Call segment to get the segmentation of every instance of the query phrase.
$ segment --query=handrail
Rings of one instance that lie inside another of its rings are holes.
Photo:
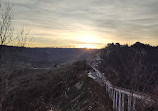
[[[88,64],[96,73],[96,74],[101,80],[107,88],[107,92],[109,92],[109,96],[112,98],[113,102],[113,108],[117,109],[118,107],[117,106],[118,101],[117,97],[119,96],[119,107],[120,109],[117,110],[122,111],[124,111],[123,107],[125,106],[121,106],[120,105],[121,104],[125,105],[124,104],[124,95],[127,95],[128,97],[128,110],[130,111],[131,109],[130,110],[131,106],[131,101],[133,101],[133,110],[135,110],[135,101],[136,103],[135,99],[140,99],[146,102],[147,103],[152,104],[150,103],[155,103],[155,101],[151,99],[151,97],[149,95],[142,93],[134,91],[134,92],[127,89],[118,87],[113,85],[105,76],[105,75],[102,74],[101,71],[94,66],[89,63]],[[120,102],[123,101],[122,103]],[[122,97],[122,101],[121,99]],[[130,108],[129,106],[130,104]],[[132,98],[134,99],[131,99]]]
[[[99,71],[96,67],[89,64],[95,71],[101,75],[102,75],[103,78],[105,78],[105,81],[102,81],[106,83],[106,85],[107,85],[111,88],[115,87],[114,88],[115,90],[120,91],[120,92],[128,95],[133,94],[134,97],[141,99],[146,99],[144,100],[151,102],[155,102],[151,100],[150,96],[147,96],[147,94],[140,94],[142,95],[135,93],[137,92],[133,92],[131,93],[128,89],[116,87],[117,86],[112,85],[110,81]]]

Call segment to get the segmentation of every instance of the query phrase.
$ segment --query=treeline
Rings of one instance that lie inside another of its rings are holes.
[[[101,69],[105,74],[108,79],[114,84],[117,86],[129,89],[132,91],[138,91],[148,93],[156,93],[153,91],[156,91],[158,87],[158,47],[154,47],[147,44],[143,44],[139,42],[136,43],[130,46],[126,45],[120,45],[119,43],[113,44],[108,44],[107,47],[103,48],[101,52],[101,58],[103,59],[101,65]]]

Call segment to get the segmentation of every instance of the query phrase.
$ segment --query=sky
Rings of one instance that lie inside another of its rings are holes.
[[[31,31],[30,36],[34,38],[34,42],[32,44],[33,47],[68,47],[85,48],[83,47],[92,48],[103,48],[106,44],[114,42],[114,43],[118,42],[122,44],[126,44],[126,43],[130,45],[138,41],[149,44],[154,45],[158,45],[158,0],[10,0],[14,5],[13,9],[14,17],[14,23],[17,27],[22,25],[28,27]]]

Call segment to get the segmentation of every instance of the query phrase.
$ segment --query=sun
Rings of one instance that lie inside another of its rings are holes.
[[[96,49],[96,47],[92,44],[79,44],[78,43],[77,48],[81,48],[92,49]]]
[[[96,47],[94,43],[98,42],[97,41],[97,37],[93,36],[95,35],[84,33],[79,34],[77,37],[76,37],[78,41],[82,42],[82,44],[77,44],[76,47],[79,48],[93,49],[97,48]]]
[[[83,48],[90,49],[94,49],[98,48],[98,43],[100,43],[100,39],[99,39],[98,35],[93,32],[87,31],[79,31],[75,36],[74,34],[74,39],[79,42],[81,43],[75,44],[76,48]]]
[[[92,36],[94,35],[87,35],[89,34],[85,35],[87,34],[79,36],[78,35],[78,40],[82,42],[89,43],[95,43],[97,41],[97,37]]]

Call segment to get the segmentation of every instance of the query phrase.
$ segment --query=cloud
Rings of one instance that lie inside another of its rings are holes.
[[[146,41],[149,37],[150,39],[149,43],[156,43],[152,41],[158,41],[158,12],[158,0],[19,0],[14,0],[13,3],[15,4],[14,9],[15,17],[15,21],[17,25],[25,24],[30,26],[35,34],[37,34],[45,38],[50,31],[55,32],[55,30],[59,30],[63,33],[56,33],[52,36],[52,40],[56,39],[57,36],[63,38],[67,38],[67,34],[63,34],[65,32],[74,33],[77,31],[87,30],[90,32],[95,32],[100,33],[105,41],[110,39],[114,42],[121,41],[125,41],[125,38],[126,37],[120,35],[127,35],[126,39],[133,41],[137,40]],[[34,29],[45,30],[46,35],[34,30]],[[66,44],[70,43],[67,40],[65,43]],[[54,40],[59,44],[58,40]],[[70,41],[74,39],[71,37]],[[49,30],[49,32],[46,31]],[[101,44],[104,42],[100,43]]]

